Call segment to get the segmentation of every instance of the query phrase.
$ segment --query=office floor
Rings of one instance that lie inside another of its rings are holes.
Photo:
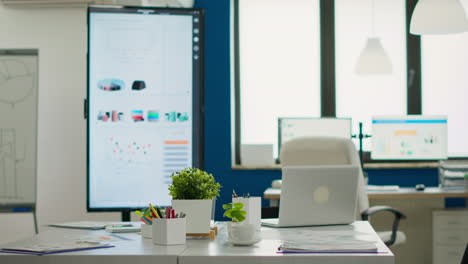
[[[406,243],[390,248],[395,255],[395,264],[432,264],[432,211],[445,208],[444,199],[436,198],[424,199],[408,199],[370,200],[371,206],[376,205],[387,205],[401,210],[408,218],[401,221],[399,230],[403,231],[406,235]],[[383,213],[372,217],[371,223],[376,231],[391,230],[393,216],[387,213]]]

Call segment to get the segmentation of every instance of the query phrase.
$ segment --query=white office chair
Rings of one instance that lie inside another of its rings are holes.
[[[280,161],[283,166],[327,165],[337,165],[346,164],[355,165],[361,167],[360,159],[354,144],[351,139],[331,137],[299,137],[286,142],[281,146],[280,157]],[[392,231],[378,232],[382,240],[388,245],[394,245],[403,243],[406,239],[403,232],[398,231],[398,226],[400,219],[407,218],[402,213],[395,209],[387,206],[374,206],[370,208],[365,186],[366,186],[361,168],[358,186],[358,192],[357,219],[369,220],[369,216],[381,211],[387,211],[391,212],[396,216],[392,227]]]

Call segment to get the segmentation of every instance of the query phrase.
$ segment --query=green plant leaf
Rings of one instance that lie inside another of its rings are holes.
[[[221,185],[215,181],[213,175],[199,169],[195,168],[186,168],[178,172],[173,173],[171,176],[172,182],[169,186],[169,192],[173,199],[212,199],[219,196],[219,192]]]
[[[232,215],[232,211],[226,211],[225,214],[226,217],[230,218],[234,217]]]
[[[223,204],[222,206],[225,211],[223,215],[225,217],[232,218],[230,219],[234,222],[241,222],[245,220],[246,219],[245,215],[248,213],[244,210],[243,209],[244,205],[241,203],[231,203],[227,204]]]
[[[241,210],[242,208],[243,210],[244,204],[242,203],[235,203],[233,204],[234,208]]]

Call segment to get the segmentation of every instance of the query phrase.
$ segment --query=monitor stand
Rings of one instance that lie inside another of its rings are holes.
[[[130,220],[130,215],[131,211],[129,210],[124,210],[120,213],[122,213],[122,222],[129,222]]]

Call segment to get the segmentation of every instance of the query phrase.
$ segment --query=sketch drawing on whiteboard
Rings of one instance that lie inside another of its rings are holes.
[[[13,108],[16,104],[21,102],[31,95],[33,91],[34,83],[34,75],[31,71],[26,63],[18,59],[7,58],[9,59],[0,59],[0,103],[9,104]]]
[[[18,196],[18,184],[17,165],[24,161],[25,157],[19,158],[17,156],[17,152],[16,133],[15,129],[9,128],[0,128],[0,180],[2,188],[0,188],[0,198],[22,198]]]

